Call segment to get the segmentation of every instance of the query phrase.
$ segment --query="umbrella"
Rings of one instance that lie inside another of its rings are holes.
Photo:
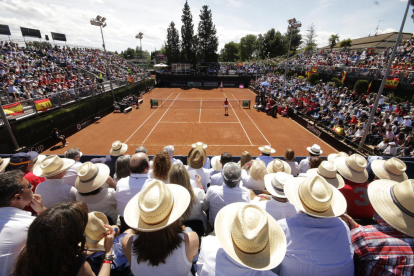
[[[153,66],[155,67],[164,67],[163,64],[157,64],[155,65]]]
[[[263,82],[259,85],[265,86],[269,86],[271,85],[267,82]]]

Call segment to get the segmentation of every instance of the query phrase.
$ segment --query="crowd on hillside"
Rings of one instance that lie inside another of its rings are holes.
[[[285,149],[284,160],[270,156],[276,151],[269,146],[258,147],[263,154],[255,159],[248,151],[242,152],[238,164],[230,153],[226,152],[212,158],[207,157],[207,145],[199,141],[190,147],[186,160],[174,158],[174,146],[170,145],[160,149],[150,161],[144,146],[137,147],[133,156],[127,155],[128,145],[116,140],[109,149],[110,155],[82,163],[82,151],[78,148],[67,149],[64,158],[54,155],[47,156],[32,152],[22,152],[0,160],[0,275],[28,276],[33,275],[174,275],[178,276],[249,275],[412,275],[414,271],[414,182],[407,177],[405,163],[397,158],[384,159],[378,155],[365,159],[362,155],[344,153],[330,154],[325,162],[320,158],[325,150],[316,144],[307,147],[310,156],[296,163],[294,149]]]
[[[225,75],[230,74],[230,72],[234,72],[234,74],[242,75],[245,74],[249,74],[262,73],[273,72],[273,66],[261,65],[242,63],[237,63],[231,64],[233,63],[230,63],[226,64],[221,64],[220,69],[220,74]]]
[[[103,89],[102,83],[110,78],[114,80],[120,79],[128,81],[130,76],[135,76],[142,71],[132,65],[128,64],[125,60],[114,54],[108,53],[110,64],[107,69],[107,61],[102,50],[82,48],[74,48],[55,46],[48,44],[32,43],[28,43],[26,47],[19,47],[16,43],[0,41],[0,95],[6,98],[6,102],[17,102],[26,99],[32,99],[41,98],[59,92],[67,92],[63,94],[73,99],[80,93],[87,91],[93,90],[97,93],[101,93]]]
[[[359,95],[356,91],[341,87],[336,88],[321,81],[316,85],[308,85],[306,79],[293,77],[286,84],[287,90],[283,89],[285,85],[284,76],[269,74],[258,79],[253,85],[262,95],[255,107],[276,118],[278,113],[284,116],[289,116],[289,109],[294,109],[313,120],[320,126],[324,127],[339,138],[344,138],[347,143],[359,143],[364,134],[367,122],[375,100],[376,94]],[[373,118],[365,144],[374,145],[377,155],[399,156],[406,157],[414,155],[414,135],[412,131],[414,120],[414,109],[408,101],[404,103],[395,105],[388,101],[387,97],[381,96],[378,107]]]

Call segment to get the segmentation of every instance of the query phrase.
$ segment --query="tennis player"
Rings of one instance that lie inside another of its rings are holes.
[[[221,82],[220,86],[220,90],[222,93],[223,89],[223,82]]]
[[[225,114],[224,113],[225,116],[229,116],[228,111],[228,103],[229,105],[227,98],[226,98],[224,102]]]

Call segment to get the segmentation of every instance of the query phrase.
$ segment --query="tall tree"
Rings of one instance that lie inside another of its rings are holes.
[[[239,45],[238,43],[230,42],[226,44],[225,44],[223,49],[221,51],[221,61],[228,62],[232,62],[239,61]]]
[[[289,28],[285,35],[286,52],[287,54],[288,49],[291,32],[292,32],[291,50],[291,54],[295,54],[297,50],[302,43],[302,36],[300,33],[300,29],[296,28],[298,29],[289,30]]]
[[[310,49],[310,50],[314,48],[316,45],[316,39],[317,35],[316,32],[316,28],[314,24],[312,23],[307,30],[305,37],[306,48]]]
[[[330,38],[328,40],[331,51],[333,50],[334,46],[338,43],[339,39],[339,35],[337,34],[332,34]]]
[[[282,35],[279,31],[276,32],[274,28],[272,28],[264,34],[264,40],[262,43],[261,49],[260,58],[267,58],[268,56],[271,58],[285,54],[287,52],[287,48],[284,37]]]
[[[198,33],[199,47],[202,52],[202,59],[206,62],[214,62],[218,60],[217,49],[218,51],[218,39],[216,29],[212,19],[212,13],[208,6],[204,4],[200,12],[200,21],[198,27]]]
[[[240,60],[243,61],[248,61],[253,59],[253,54],[259,47],[257,36],[252,34],[250,34],[241,38],[239,46],[240,52]]]
[[[167,41],[165,46],[166,50],[166,54],[168,61],[169,64],[179,62],[180,58],[180,44],[179,33],[177,29],[175,27],[175,23],[172,21],[169,26],[167,30]]]
[[[352,43],[352,40],[349,38],[350,39],[342,40],[339,45],[341,49],[342,48],[346,48],[344,49],[351,47]]]
[[[194,30],[194,26],[191,12],[187,0],[184,5],[183,12],[182,16],[181,17],[182,24],[181,29],[181,36],[182,40],[181,45],[181,62],[194,62],[193,42]]]

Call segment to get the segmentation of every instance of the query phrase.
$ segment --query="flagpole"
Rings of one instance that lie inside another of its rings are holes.
[[[366,124],[363,136],[359,144],[358,150],[361,150],[365,142],[367,135],[370,130],[372,121],[376,110],[378,106],[379,100],[383,92],[384,87],[388,77],[392,63],[395,57],[396,52],[400,39],[401,41],[402,32],[404,28],[405,23],[411,2],[412,1],[407,1],[407,5],[404,17],[400,28],[399,33],[397,38],[390,58],[388,64],[387,69],[383,78],[382,81],[379,91],[378,91],[376,99],[372,108],[370,116],[369,116],[367,124]]]

